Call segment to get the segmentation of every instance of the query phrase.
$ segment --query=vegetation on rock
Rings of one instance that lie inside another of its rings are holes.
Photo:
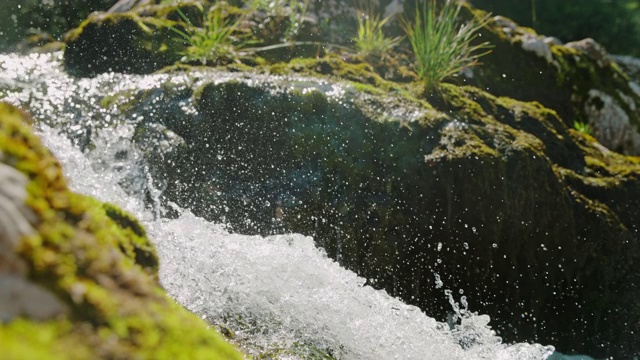
[[[387,54],[395,48],[402,41],[402,37],[389,37],[384,34],[383,28],[390,19],[392,15],[382,18],[380,14],[376,13],[376,9],[370,4],[368,5],[363,2],[358,5],[358,12],[361,13],[358,17],[358,29],[357,36],[353,40],[358,53],[367,56],[383,56]]]
[[[225,3],[220,3],[215,5],[210,9],[206,10],[202,22],[203,28],[196,27],[186,15],[180,9],[176,9],[182,20],[189,25],[184,31],[172,26],[171,29],[185,39],[190,46],[184,50],[184,56],[181,61],[188,62],[192,62],[196,61],[206,65],[208,60],[211,63],[216,64],[238,58],[236,47],[241,46],[233,43],[235,42],[234,34],[242,20],[242,18],[231,19],[228,7]]]

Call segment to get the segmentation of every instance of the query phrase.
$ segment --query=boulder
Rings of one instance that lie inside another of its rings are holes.
[[[183,358],[242,359],[241,355],[197,317],[178,306],[165,295],[158,282],[158,259],[144,229],[133,216],[111,205],[69,191],[59,164],[28,127],[29,117],[11,105],[0,103],[0,345],[3,359]]]
[[[636,268],[640,259],[639,235],[636,215],[640,209],[640,167],[638,158],[621,155],[607,149],[594,138],[569,128],[556,112],[538,103],[497,97],[475,87],[442,85],[440,92],[425,100],[374,75],[363,76],[367,70],[345,71],[351,66],[332,59],[319,59],[317,65],[291,66],[290,72],[313,69],[359,75],[353,78],[370,79],[377,86],[296,75],[279,76],[215,72],[211,81],[198,80],[196,88],[162,86],[152,91],[142,91],[128,103],[127,112],[145,114],[141,135],[154,126],[180,143],[165,164],[152,159],[154,178],[165,180],[164,199],[192,209],[197,215],[227,223],[235,232],[248,233],[298,232],[313,236],[332,258],[367,278],[368,282],[444,321],[450,308],[438,284],[467,296],[471,310],[489,314],[505,341],[535,341],[556,346],[563,352],[579,352],[599,356],[638,354],[637,328],[640,312],[632,300],[640,291]],[[195,102],[196,112],[182,112],[174,105]]]

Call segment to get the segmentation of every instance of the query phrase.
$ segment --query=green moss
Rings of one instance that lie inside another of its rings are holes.
[[[154,248],[147,238],[145,229],[142,226],[132,215],[111,204],[104,203],[102,205],[108,217],[117,224],[117,227],[112,227],[108,230],[113,233],[120,232],[124,233],[122,237],[128,241],[120,243],[120,249],[128,256],[133,259],[137,264],[149,269],[152,273],[157,274],[158,266],[158,259]]]
[[[73,360],[90,359],[93,353],[89,345],[84,340],[82,336],[73,332],[73,325],[68,321],[54,321],[37,323],[23,319],[18,319],[7,324],[0,325],[0,349],[2,349],[2,358],[8,360],[37,360],[41,359],[62,360]]]
[[[447,108],[441,110],[453,111],[462,115],[469,119],[479,119],[487,117],[487,113],[483,109],[480,104],[473,100],[474,96],[468,93],[471,92],[472,94],[477,91],[475,88],[467,87],[461,87],[444,83],[440,87],[439,92],[436,96],[433,101],[438,102],[438,97],[443,101],[443,105]],[[486,92],[484,96],[489,96]]]
[[[336,55],[328,55],[321,58],[314,58],[294,59],[287,63],[279,63],[266,67],[269,73],[281,75],[292,73],[317,76],[320,75],[328,75],[333,76],[356,83],[366,85],[370,85],[384,91],[392,91],[400,87],[393,82],[382,79],[369,64],[363,62],[354,64],[345,62]]]
[[[0,326],[0,343],[11,342],[7,349],[19,359],[39,358],[57,358],[148,358],[159,359],[192,358],[241,359],[240,355],[203,322],[168,299],[157,283],[157,258],[142,226],[130,215],[112,205],[100,203],[93,199],[72,193],[68,190],[58,162],[42,145],[24,124],[28,117],[12,106],[0,102],[0,151],[3,161],[19,170],[29,178],[27,205],[38,215],[37,234],[23,239],[15,249],[28,265],[30,281],[52,292],[70,309],[68,316],[44,323],[18,320]],[[23,334],[16,332],[26,330],[23,340],[13,341]]]
[[[585,158],[585,167],[582,173],[597,177],[610,177],[613,179],[619,179],[622,177],[629,177],[640,176],[640,162],[637,157],[631,156],[626,156],[609,150],[602,146],[593,137],[574,130],[570,130],[571,137],[575,140]]]

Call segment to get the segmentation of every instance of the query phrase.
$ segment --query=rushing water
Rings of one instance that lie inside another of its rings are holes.
[[[365,280],[339,266],[315,246],[311,238],[295,234],[265,237],[228,234],[220,224],[208,222],[191,214],[189,209],[172,208],[175,217],[165,218],[159,204],[149,200],[159,196],[161,179],[152,179],[146,167],[141,153],[132,142],[135,123],[142,120],[138,117],[123,118],[114,106],[105,105],[105,100],[142,89],[151,89],[167,84],[183,86],[208,76],[204,74],[188,74],[136,76],[107,73],[92,79],[74,79],[63,73],[59,53],[44,55],[0,55],[0,98],[28,109],[37,121],[37,128],[46,144],[62,162],[73,189],[119,205],[138,216],[144,223],[158,250],[161,262],[161,283],[177,301],[213,324],[222,325],[235,333],[235,341],[248,353],[293,349],[275,357],[281,359],[314,358],[314,351],[330,353],[338,359],[547,359],[553,353],[553,347],[534,344],[503,344],[488,325],[490,317],[476,314],[465,308],[465,298],[455,299],[449,294],[453,316],[449,324],[436,322],[419,309],[365,285]],[[189,103],[184,103],[184,111],[192,111]]]

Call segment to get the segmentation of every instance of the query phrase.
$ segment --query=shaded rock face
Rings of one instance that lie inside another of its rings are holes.
[[[174,358],[182,356],[195,358],[201,356],[218,359],[242,359],[240,355],[214,333],[199,319],[176,305],[164,295],[157,282],[158,261],[153,247],[147,238],[144,229],[133,217],[114,206],[72,193],[67,188],[59,164],[24,124],[30,121],[26,115],[10,105],[0,103],[0,346],[4,359]]]
[[[78,28],[68,33],[65,40],[67,44],[64,60],[66,69],[71,73],[79,76],[90,77],[110,71],[136,74],[149,73],[178,61],[182,57],[181,52],[186,46],[171,29],[172,21],[141,16],[135,13],[122,13],[106,14],[102,13],[93,15]]]
[[[161,128],[180,138],[180,146],[162,162],[151,160],[157,178],[166,178],[165,200],[174,201],[209,219],[229,223],[233,230],[244,233],[298,232],[314,236],[319,245],[343,265],[368,278],[371,284],[424,309],[429,314],[444,319],[449,308],[434,274],[453,292],[466,295],[472,310],[490,314],[506,341],[525,340],[553,344],[565,352],[577,351],[597,356],[638,354],[637,338],[628,327],[637,330],[640,312],[632,299],[639,291],[636,271],[639,259],[637,214],[640,209],[640,167],[635,160],[611,152],[591,138],[569,129],[555,112],[535,103],[525,103],[506,98],[498,98],[472,87],[443,86],[440,94],[430,99],[435,109],[421,101],[387,94],[382,96],[356,90],[353,86],[324,80],[253,77],[206,84],[197,89],[169,89],[139,94],[132,112],[154,114]],[[194,101],[198,114],[181,113],[172,104]]]
[[[77,26],[93,11],[106,10],[118,0],[81,0],[45,1],[5,0],[0,3],[0,12],[4,15],[3,20],[0,24],[0,51],[26,50],[23,48],[29,43],[34,46],[32,37],[38,33],[37,37],[48,37],[47,41],[59,40],[65,32]]]

